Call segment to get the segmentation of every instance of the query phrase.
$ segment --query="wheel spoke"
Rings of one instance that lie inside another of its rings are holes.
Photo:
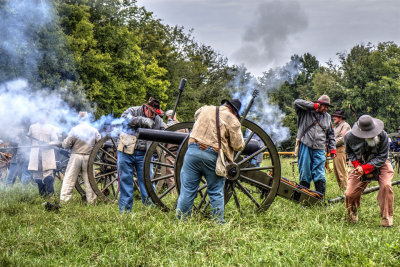
[[[242,168],[241,171],[250,171],[263,170],[272,169],[275,167],[273,166],[264,166],[260,167],[254,167],[246,168]]]
[[[164,180],[170,178],[174,176],[174,174],[167,174],[169,175],[162,176],[151,180],[151,182],[156,182],[162,180]]]
[[[252,154],[248,157],[244,159],[238,163],[236,164],[240,166],[242,165],[256,156],[261,153],[268,149],[269,148],[265,146],[261,148]]]
[[[258,208],[261,206],[255,199],[247,189],[238,181],[235,182],[238,184],[238,188],[248,197],[249,197]]]
[[[244,150],[246,146],[247,146],[254,134],[254,133],[252,130],[251,133],[247,139],[246,139],[244,148],[238,152],[235,156],[234,161],[236,161],[242,153]]]
[[[102,148],[99,149],[102,151],[104,151],[102,152],[109,156],[112,160],[113,162],[114,160],[116,164],[117,163],[117,159],[112,155],[106,151]]]
[[[262,183],[258,181],[252,179],[243,175],[240,175],[240,176],[244,181],[245,182],[246,182],[253,185],[254,186],[262,187],[263,188],[272,189],[272,187],[268,185]]]
[[[98,165],[106,166],[115,167],[116,169],[117,166],[118,165],[105,163],[97,161],[95,162],[93,162],[93,164]]]
[[[203,195],[199,204],[197,210],[200,210],[204,202],[205,204],[206,200],[205,201],[207,194],[208,196],[208,191],[206,191]]]
[[[236,186],[232,185],[232,190],[236,206],[238,209],[240,213],[242,213],[240,204],[239,199],[236,192],[235,187]]]
[[[110,175],[118,172],[116,171],[118,170],[114,170],[114,171],[99,175],[95,176],[95,179]]]
[[[175,160],[176,156],[174,153],[173,153],[163,145],[162,144],[158,144],[158,146],[168,154],[174,158]]]
[[[114,140],[112,139],[114,138],[110,138],[113,144],[113,146],[115,149],[116,151],[117,149],[116,150],[117,146]]]
[[[105,185],[101,191],[103,192],[106,188],[107,189],[110,185],[114,185],[113,184],[117,179],[118,178],[111,179],[113,178],[109,179],[112,180],[107,184]],[[106,182],[106,179],[105,180]]]
[[[152,164],[157,165],[163,166],[171,168],[174,168],[174,166],[170,164],[163,163],[154,161],[151,161]]]
[[[165,196],[174,188],[175,188],[175,184],[171,186],[159,196],[159,199],[161,199]]]

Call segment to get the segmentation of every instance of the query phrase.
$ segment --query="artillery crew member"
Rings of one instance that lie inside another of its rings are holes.
[[[54,194],[54,171],[56,168],[56,163],[54,149],[51,147],[59,144],[56,127],[46,122],[46,117],[50,113],[46,111],[41,116],[38,123],[31,125],[29,129],[28,135],[31,139],[32,145],[29,161],[28,170],[32,171],[33,177],[38,186],[40,196],[48,196]]]
[[[89,182],[88,175],[88,166],[89,156],[94,146],[101,138],[101,136],[95,128],[89,125],[89,120],[87,112],[79,112],[79,124],[71,129],[67,137],[62,144],[63,148],[70,149],[72,150],[71,154],[63,181],[60,196],[60,201],[65,202],[69,201],[72,196],[72,193],[79,174],[81,172],[85,187],[85,192],[87,203],[93,203],[96,197],[96,196]]]
[[[299,143],[298,163],[300,176],[300,184],[309,189],[312,181],[314,181],[316,191],[317,191],[323,195],[325,195],[326,182],[324,165],[326,160],[325,153],[326,148],[334,159],[336,152],[334,134],[330,115],[327,113],[328,107],[331,107],[330,102],[330,98],[326,95],[322,95],[317,101],[313,102],[300,99],[296,99],[294,102],[294,106],[297,114],[298,128],[297,139]]]
[[[337,155],[333,160],[334,170],[335,175],[340,189],[346,189],[348,176],[347,172],[346,155],[344,141],[344,137],[346,133],[351,130],[350,126],[345,120],[344,112],[340,110],[336,110],[332,115],[334,123],[334,129],[336,145],[336,149]]]
[[[193,203],[197,193],[201,179],[204,176],[207,182],[207,191],[210,198],[211,210],[212,218],[222,223],[224,222],[224,190],[225,178],[216,174],[216,165],[218,154],[218,136],[216,128],[216,116],[217,108],[219,108],[221,147],[227,160],[232,163],[234,152],[243,149],[245,145],[242,133],[238,114],[241,107],[241,102],[237,99],[230,100],[223,100],[220,107],[212,106],[204,106],[197,110],[195,114],[195,122],[190,136],[188,149],[185,155],[181,173],[181,187],[176,212],[176,217],[180,219],[191,214]]]
[[[160,102],[154,98],[150,98],[147,104],[140,106],[131,107],[124,111],[121,117],[126,119],[124,129],[120,136],[118,146],[118,159],[117,163],[119,178],[120,193],[119,202],[119,208],[120,212],[130,212],[133,204],[133,170],[135,167],[139,187],[142,201],[142,203],[147,203],[149,202],[143,179],[143,172],[144,158],[147,147],[146,141],[141,140],[137,140],[136,131],[140,128],[147,128],[161,130],[165,129],[165,125],[161,117],[164,114],[160,108]]]
[[[393,211],[394,195],[391,183],[394,173],[392,166],[388,158],[389,149],[388,136],[384,130],[384,125],[382,121],[367,115],[363,115],[359,119],[353,126],[351,131],[345,135],[344,141],[346,146],[346,152],[355,169],[350,172],[347,187],[345,194],[347,213],[347,222],[357,223],[358,219],[358,215],[357,210],[360,205],[361,195],[371,180],[377,180],[379,184],[379,192],[377,198],[380,206],[380,210],[382,218],[381,225],[385,227],[390,227],[393,223]]]
[[[390,151],[395,152],[400,152],[400,125],[398,128],[398,134],[396,136],[392,137],[392,139],[390,143]]]

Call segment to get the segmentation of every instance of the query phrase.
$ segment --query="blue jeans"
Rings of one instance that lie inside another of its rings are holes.
[[[15,182],[17,176],[19,176],[22,184],[25,185],[29,184],[32,180],[32,176],[31,172],[27,169],[28,167],[28,161],[23,161],[21,162],[11,163],[9,169],[8,175],[6,181],[6,185],[8,186],[12,186]]]
[[[133,200],[133,191],[134,187],[133,180],[133,170],[135,167],[139,187],[141,196],[142,202],[143,203],[149,202],[147,192],[145,188],[143,177],[143,173],[144,157],[146,152],[141,150],[135,150],[132,155],[124,153],[125,152],[118,151],[118,159],[117,163],[119,179],[119,188],[120,192],[119,201],[119,208],[120,212],[129,212],[132,210]]]
[[[211,209],[212,207],[211,214],[212,218],[220,222],[224,223],[224,190],[225,178],[217,175],[215,172],[217,158],[217,154],[213,149],[209,147],[205,150],[201,150],[198,145],[198,144],[194,143],[190,144],[184,158],[184,162],[181,171],[181,187],[176,212],[176,217],[179,219],[191,215],[194,200],[197,195],[199,186],[202,176],[204,176],[207,182],[207,191],[210,199]]]
[[[315,182],[320,180],[325,181],[325,170],[324,166],[325,162],[325,150],[312,149],[300,142],[298,159],[298,163],[300,178],[300,182],[304,181],[310,184],[312,180]]]

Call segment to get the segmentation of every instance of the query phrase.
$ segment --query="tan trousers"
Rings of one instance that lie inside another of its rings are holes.
[[[89,155],[77,154],[71,154],[66,171],[63,181],[60,196],[60,201],[66,202],[69,201],[72,196],[72,193],[79,174],[80,172],[84,181],[85,186],[86,198],[89,203],[93,203],[96,198],[96,196],[90,185],[88,177],[88,171],[87,173],[88,165]]]
[[[340,189],[346,189],[348,177],[347,170],[346,157],[345,148],[346,147],[342,146],[338,148],[337,149],[337,154],[335,158],[333,158],[334,173],[338,184]]]
[[[389,160],[387,160],[384,165],[380,168],[379,185],[380,186],[378,194],[377,199],[379,203],[382,218],[388,218],[393,216],[393,211],[394,195],[393,190],[391,185],[392,179],[394,175],[394,171],[391,164]],[[347,212],[350,217],[351,212],[356,212],[358,207],[360,206],[361,195],[367,186],[369,182],[360,182],[361,175],[356,174],[355,170],[351,171],[349,176],[347,188],[345,194]]]

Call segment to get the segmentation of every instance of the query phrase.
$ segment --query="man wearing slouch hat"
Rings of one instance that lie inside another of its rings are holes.
[[[333,159],[336,155],[336,151],[333,127],[331,123],[331,117],[327,112],[329,107],[331,107],[329,95],[322,95],[318,100],[314,102],[298,99],[294,100],[294,105],[297,115],[298,128],[297,139],[299,143],[298,162],[300,177],[300,185],[309,188],[312,181],[314,181],[316,191],[325,196],[326,186],[325,170],[324,166],[326,160],[325,153],[326,148]]]
[[[181,187],[175,216],[179,219],[187,217],[191,214],[193,203],[197,193],[201,179],[204,176],[207,182],[207,191],[210,198],[211,212],[211,218],[220,223],[224,223],[224,190],[225,178],[216,174],[216,166],[217,164],[219,145],[229,163],[233,161],[234,151],[238,151],[244,148],[245,144],[239,119],[239,112],[241,107],[241,103],[238,99],[226,100],[221,101],[221,106],[204,106],[197,110],[195,114],[195,121],[191,134],[190,132],[188,149],[185,155],[183,165],[181,171]],[[219,137],[217,125],[219,125],[220,133]]]
[[[379,184],[379,192],[377,198],[380,207],[381,217],[381,225],[385,227],[390,227],[393,223],[393,211],[394,195],[391,183],[394,173],[392,166],[388,158],[389,154],[389,147],[388,136],[384,130],[384,125],[382,121],[367,115],[362,115],[359,119],[353,126],[351,131],[346,134],[344,140],[346,147],[346,152],[355,169],[351,171],[349,175],[347,188],[345,194],[347,213],[347,217],[346,221],[354,223],[358,222],[358,207],[360,206],[361,196],[368,184],[372,180],[377,180]]]

